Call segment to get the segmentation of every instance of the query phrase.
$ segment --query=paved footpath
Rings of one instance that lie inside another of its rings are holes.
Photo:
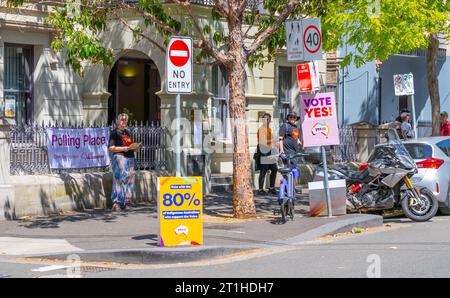
[[[158,226],[156,205],[138,205],[126,211],[114,212],[107,210],[90,210],[83,212],[68,213],[60,216],[31,218],[14,221],[0,221],[0,257],[9,257],[34,256],[63,259],[70,253],[77,253],[83,260],[140,263],[168,263],[209,258],[252,249],[296,244],[329,234],[348,231],[355,227],[371,227],[383,225],[381,216],[355,214],[329,218],[312,218],[308,216],[308,196],[299,196],[296,205],[296,219],[283,225],[279,223],[279,215],[274,215],[273,211],[279,207],[275,197],[255,197],[258,217],[252,220],[239,220],[232,218],[232,193],[210,195],[204,198],[204,245],[197,247],[169,248],[160,248],[157,244]]]

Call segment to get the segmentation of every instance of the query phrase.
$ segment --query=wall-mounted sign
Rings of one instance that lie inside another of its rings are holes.
[[[16,108],[17,104],[16,100],[16,96],[12,95],[5,95],[4,112],[4,116],[7,118],[15,118],[16,116]]]
[[[76,129],[46,128],[49,163],[51,169],[85,168],[102,167],[108,166],[110,162],[108,147],[109,136],[110,132],[109,128],[96,128]]]

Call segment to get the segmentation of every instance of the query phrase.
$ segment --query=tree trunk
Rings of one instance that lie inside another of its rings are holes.
[[[428,86],[431,103],[432,111],[432,136],[440,136],[440,105],[439,84],[437,68],[437,63],[439,47],[439,40],[436,34],[431,34],[430,38],[427,55],[427,70]]]
[[[246,56],[244,50],[244,42],[241,29],[242,25],[242,20],[237,16],[230,16],[229,21],[229,52],[232,56],[233,63],[227,65],[229,83],[230,85],[230,113],[232,124],[232,131],[234,151],[233,154],[233,189],[234,193],[233,202],[233,209],[234,217],[239,218],[248,218],[256,216],[256,211],[253,199],[253,189],[251,165],[246,120],[245,74]]]

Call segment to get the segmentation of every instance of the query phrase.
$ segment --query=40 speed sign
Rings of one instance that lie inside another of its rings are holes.
[[[202,177],[158,177],[158,201],[159,235],[159,245],[163,247],[166,246],[178,246],[203,245],[203,224],[202,220],[203,206],[202,181]]]

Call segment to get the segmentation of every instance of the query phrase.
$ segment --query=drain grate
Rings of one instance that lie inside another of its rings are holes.
[[[97,273],[102,272],[113,271],[117,269],[115,268],[104,267],[94,266],[81,266],[81,272],[84,273]]]

